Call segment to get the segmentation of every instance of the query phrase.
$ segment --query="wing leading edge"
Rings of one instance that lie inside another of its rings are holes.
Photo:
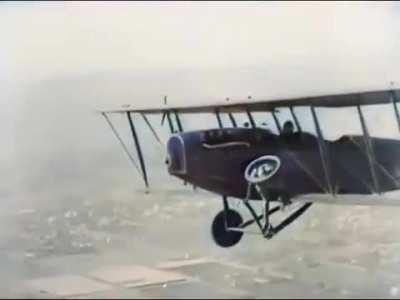
[[[215,103],[202,105],[184,106],[170,106],[166,105],[157,107],[149,107],[139,108],[132,105],[124,105],[115,109],[103,109],[98,111],[104,113],[117,113],[130,112],[146,114],[159,114],[168,111],[173,111],[177,113],[214,113],[216,108],[221,112],[231,113],[249,110],[253,112],[262,111],[273,111],[278,107],[310,106],[319,107],[345,107],[349,106],[382,104],[389,103],[393,101],[397,102],[400,98],[400,89],[394,90],[382,90],[342,94],[315,96],[309,97],[293,98],[270,100],[253,100],[249,99],[243,100],[225,100],[225,102]]]

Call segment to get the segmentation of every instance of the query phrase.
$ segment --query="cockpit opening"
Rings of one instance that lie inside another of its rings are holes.
[[[226,129],[216,129],[204,131],[201,136],[201,142],[204,148],[209,149],[214,149],[230,147],[250,147],[257,144],[263,143],[267,140],[277,136],[271,133],[271,132],[264,129],[225,128]]]

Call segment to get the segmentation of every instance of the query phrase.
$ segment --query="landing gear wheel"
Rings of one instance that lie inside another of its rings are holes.
[[[220,211],[215,218],[212,225],[212,233],[214,241],[220,246],[225,248],[234,246],[240,241],[243,235],[243,232],[233,231],[227,230],[225,222],[225,211]],[[240,214],[236,211],[229,209],[226,212],[226,217],[227,227],[237,227],[242,224],[243,220]]]

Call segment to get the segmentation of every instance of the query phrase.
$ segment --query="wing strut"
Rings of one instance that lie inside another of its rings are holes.
[[[182,124],[177,111],[175,109],[174,112],[176,123],[178,128],[178,132],[183,132],[183,129]],[[183,181],[184,185],[187,185],[187,181],[185,180]],[[193,185],[194,189],[196,188]]]
[[[174,110],[174,113],[179,132],[183,132],[183,129],[181,121],[179,116],[176,110]]]
[[[400,131],[400,116],[399,111],[397,105],[398,100],[394,91],[389,92],[391,93],[391,98],[393,105],[394,109],[397,122],[397,124]]]
[[[174,134],[175,130],[173,125],[172,120],[170,116],[170,113],[168,112],[166,112],[166,115],[170,130],[171,134]]]
[[[250,123],[252,127],[252,128],[256,128],[256,125],[253,117],[250,111],[248,110],[250,109],[246,109],[246,112],[248,116]]]
[[[218,124],[220,129],[224,128],[223,125],[220,115],[220,113],[218,108],[216,108],[215,113],[217,118]],[[227,196],[223,195],[222,196],[224,208],[224,212],[225,211],[229,209],[227,198]],[[226,218],[226,212],[225,215],[225,223],[227,219]]]
[[[328,151],[325,142],[316,113],[315,108],[314,106],[310,106],[313,119],[316,131],[318,136],[318,140],[319,150],[323,167],[325,177],[328,188],[328,191],[332,194],[334,194],[334,192],[332,184],[330,168],[330,163]]]
[[[374,190],[375,192],[380,194],[380,188],[377,176],[375,167],[375,163],[376,161],[372,143],[370,137],[365,121],[360,105],[357,105],[357,108],[363,133],[364,141],[367,153],[368,161],[372,178],[374,186]]]
[[[273,117],[275,124],[280,135],[282,132],[282,128],[278,118],[276,114],[276,111],[274,110],[272,110],[271,113]]]
[[[232,113],[230,112],[229,111],[228,115],[234,128],[237,128],[237,124],[235,119]]]
[[[219,128],[223,128],[223,125],[219,110],[218,107],[215,111],[216,116]]]
[[[115,136],[121,145],[124,151],[127,155],[130,161],[131,161],[135,168],[138,172],[141,177],[142,175],[142,174],[134,158],[133,158],[126,145],[123,141],[121,137],[118,133],[111,121],[108,117],[106,113],[102,112],[103,117],[104,117]]]
[[[296,125],[297,129],[299,133],[302,133],[302,129],[299,121],[296,115],[292,106],[289,107],[289,108],[293,119]]]
[[[138,137],[132,120],[131,113],[127,111],[127,115],[131,130],[137,152],[139,159],[140,164],[142,172],[143,179],[145,183],[146,188],[148,188],[149,187],[147,175],[144,161],[143,156],[140,145]]]

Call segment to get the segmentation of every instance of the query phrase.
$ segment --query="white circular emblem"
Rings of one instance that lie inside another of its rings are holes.
[[[245,178],[248,182],[253,183],[258,183],[267,180],[273,176],[277,172],[280,167],[281,163],[280,159],[276,156],[266,155],[252,161],[246,168],[245,173]]]

